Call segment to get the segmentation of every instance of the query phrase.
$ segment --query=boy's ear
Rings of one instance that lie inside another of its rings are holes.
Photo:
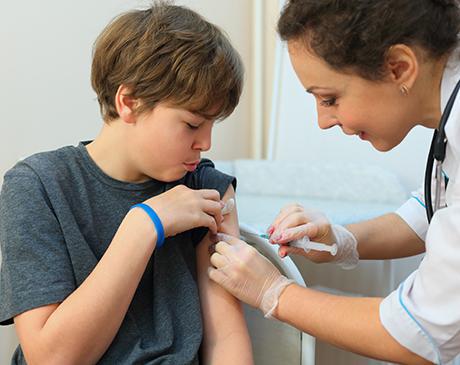
[[[411,89],[415,82],[419,72],[419,60],[413,48],[403,44],[398,44],[390,47],[386,56],[385,66],[391,81],[395,82],[398,86],[404,85],[409,89]]]
[[[122,84],[119,87],[115,96],[115,105],[120,119],[127,123],[136,123],[136,113],[135,111],[138,104],[138,100],[129,95],[131,90],[127,86]]]

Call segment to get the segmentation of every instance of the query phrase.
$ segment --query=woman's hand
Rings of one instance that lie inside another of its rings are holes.
[[[212,233],[216,234],[223,219],[221,211],[224,205],[221,201],[219,191],[210,189],[193,190],[183,185],[179,185],[159,195],[145,201],[158,215],[163,225],[166,238],[197,227],[207,227]]]
[[[317,211],[308,210],[297,204],[291,204],[282,208],[280,212],[271,225],[268,230],[271,243],[280,245],[279,250],[280,257],[284,257],[292,253],[305,256],[312,261],[319,263],[322,262],[329,262],[334,260],[334,256],[326,252],[311,250],[307,253],[302,249],[289,246],[289,242],[307,236],[312,241],[328,244],[332,244],[337,242],[333,232],[332,227],[326,216]]]
[[[215,251],[210,258],[210,262],[214,267],[209,268],[208,273],[210,278],[240,300],[254,307],[262,310],[266,317],[271,317],[278,304],[278,298],[285,287],[293,282],[282,275],[279,271],[269,260],[259,253],[256,249],[245,242],[235,237],[218,233],[217,238],[219,241],[215,246]]]

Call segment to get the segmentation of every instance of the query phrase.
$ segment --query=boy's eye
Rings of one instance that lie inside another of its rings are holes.
[[[334,97],[329,97],[331,98],[327,98],[321,99],[320,105],[325,107],[329,107],[337,105],[336,104],[336,100],[338,100]]]
[[[186,122],[187,125],[190,129],[195,130],[199,128],[199,126],[194,125],[190,123]]]

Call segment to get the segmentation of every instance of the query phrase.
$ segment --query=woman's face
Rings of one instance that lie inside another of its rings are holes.
[[[306,91],[310,93],[315,97],[317,105],[318,121],[320,128],[327,129],[336,126],[340,126],[346,135],[358,135],[361,139],[369,141],[378,151],[386,151],[390,150],[399,144],[416,124],[416,112],[401,92],[399,86],[391,80],[373,81],[366,80],[354,74],[339,73],[331,68],[320,58],[307,50],[305,46],[297,41],[289,41],[288,46],[290,58],[296,74]]]

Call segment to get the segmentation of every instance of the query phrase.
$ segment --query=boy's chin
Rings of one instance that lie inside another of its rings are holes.
[[[167,183],[174,182],[183,178],[187,173],[188,172],[183,170],[179,172],[177,171],[173,171],[166,173],[163,174],[157,178],[158,177],[152,177],[155,179],[159,181]]]

